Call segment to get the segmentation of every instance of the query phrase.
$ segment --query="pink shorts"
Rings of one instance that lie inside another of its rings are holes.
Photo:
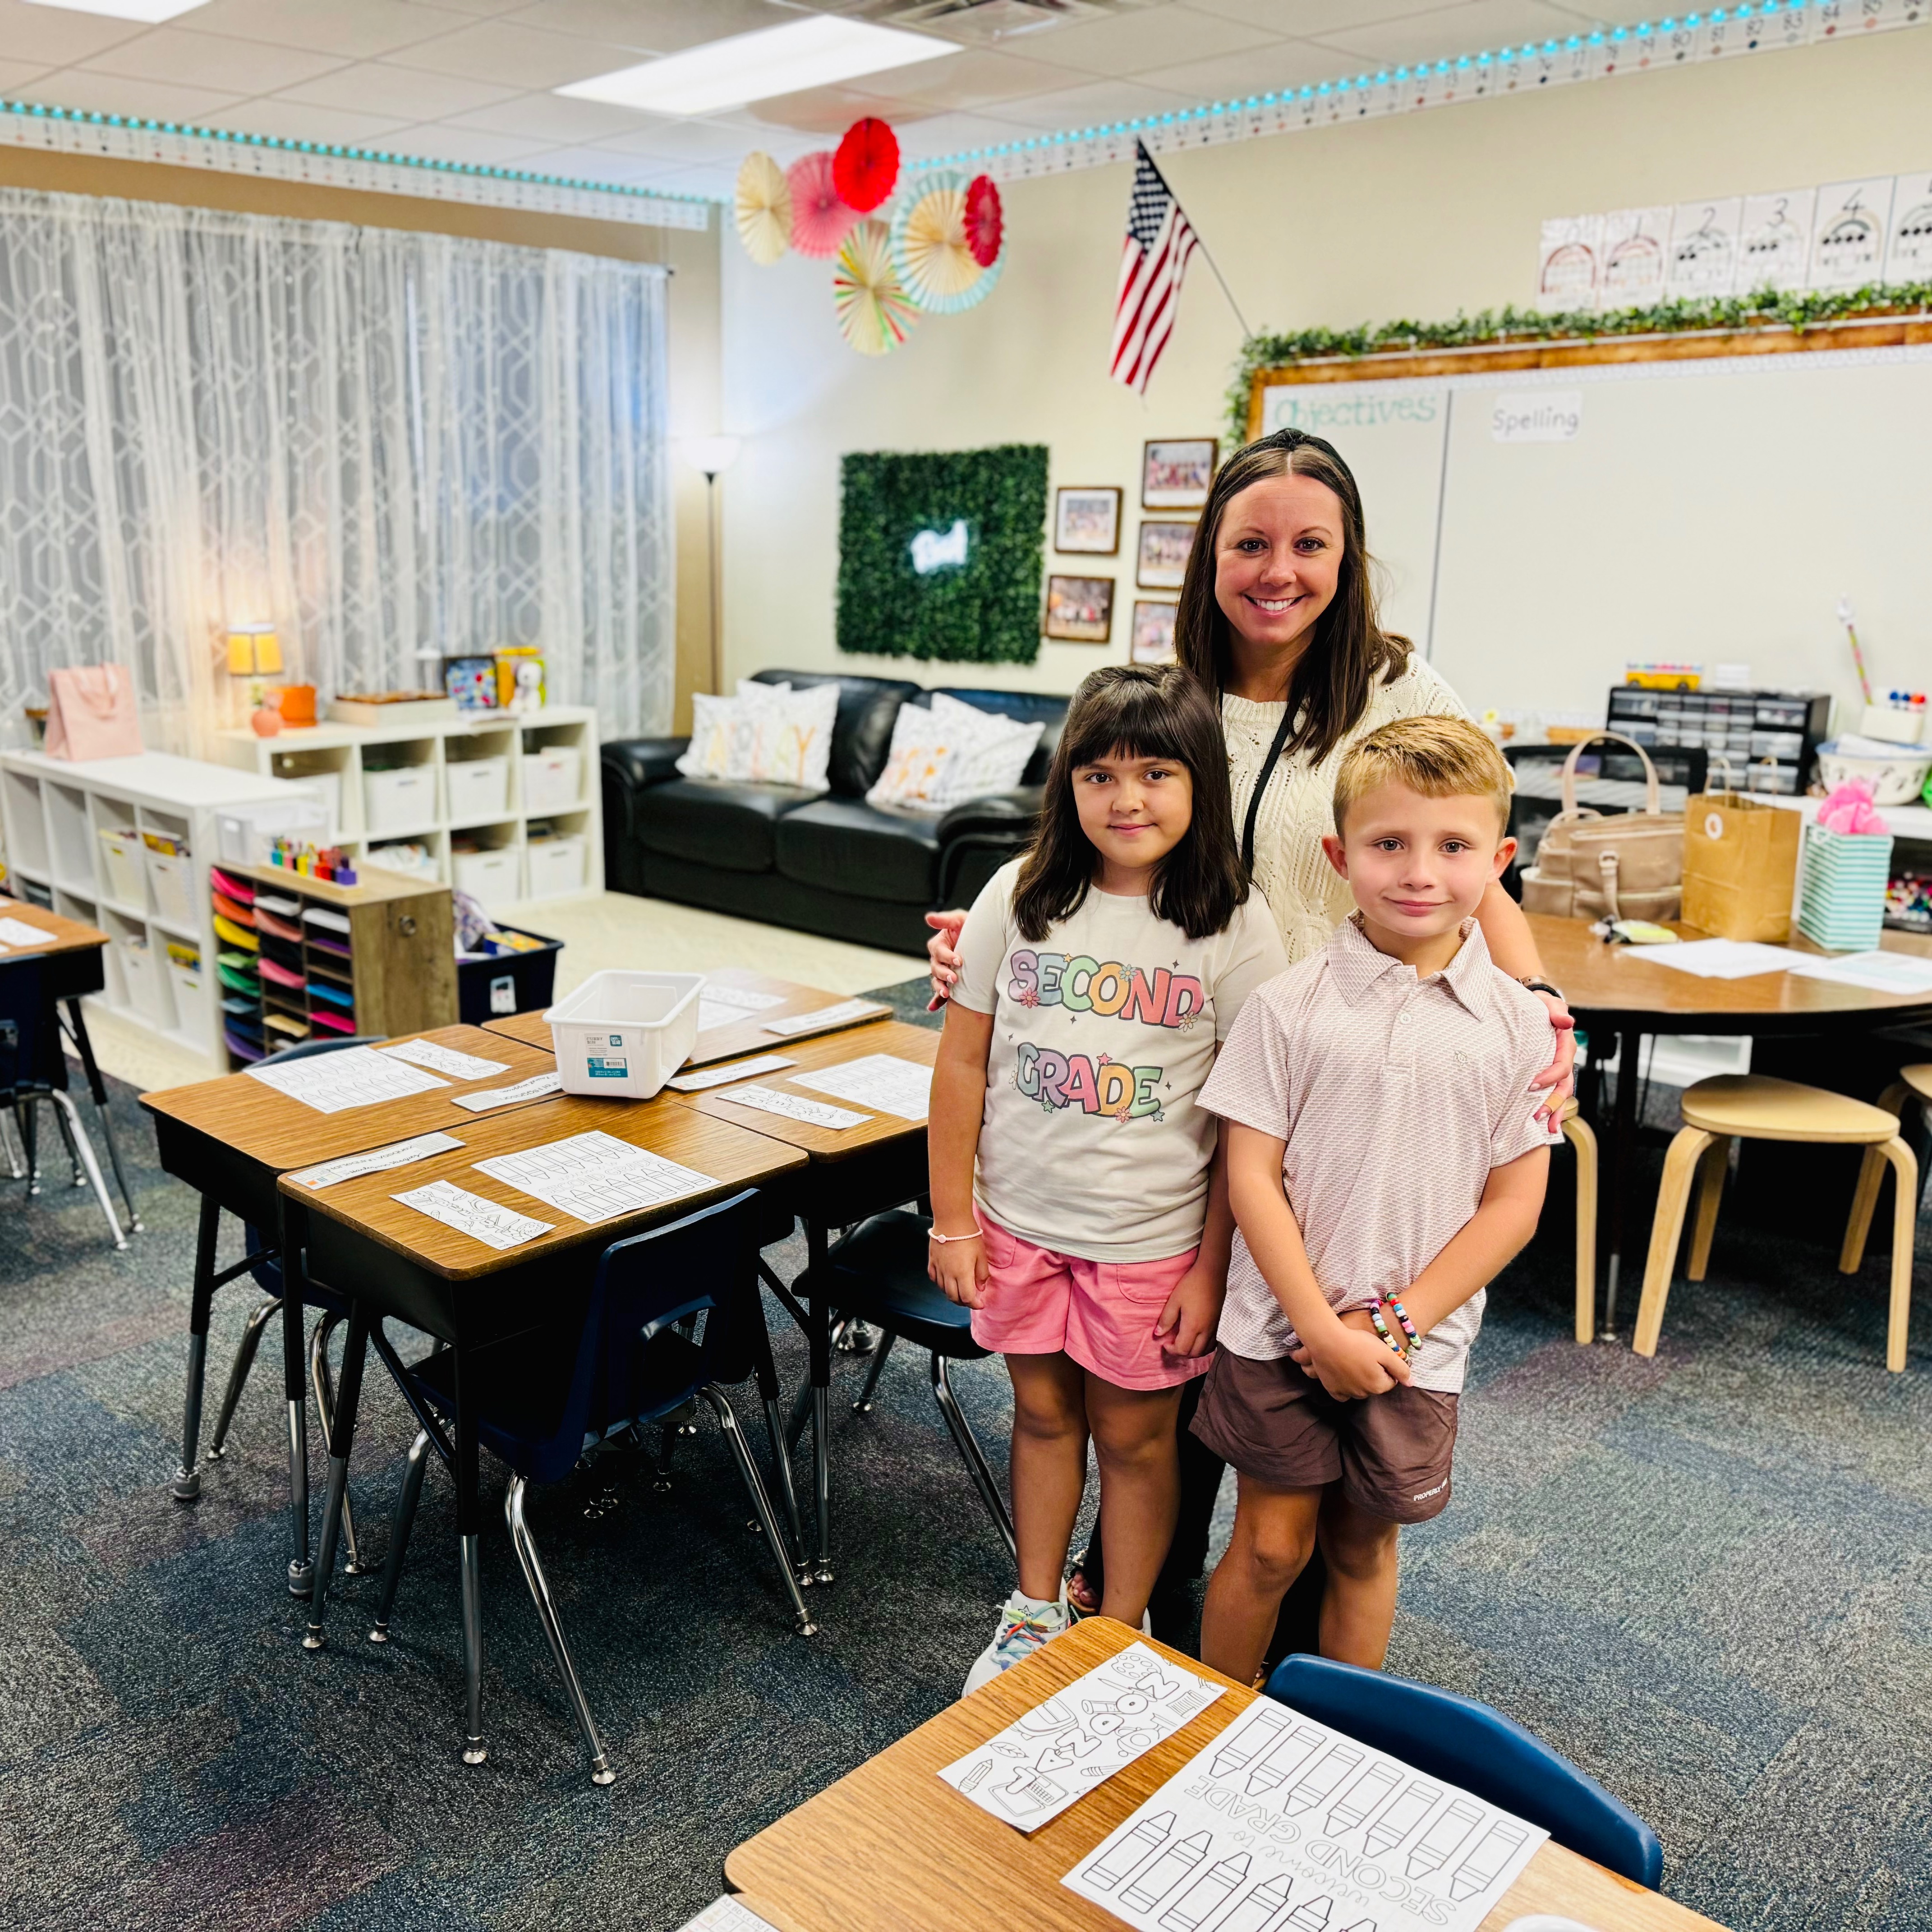
[[[1156,1338],[1154,1330],[1168,1297],[1194,1262],[1197,1250],[1167,1258],[1128,1263],[1106,1263],[1056,1252],[1024,1240],[982,1214],[978,1215],[988,1270],[986,1305],[972,1312],[971,1333],[981,1347],[1000,1353],[1046,1354],[1063,1352],[1088,1371],[1120,1388],[1153,1390],[1177,1386],[1208,1371],[1214,1356],[1189,1357],[1169,1353]]]

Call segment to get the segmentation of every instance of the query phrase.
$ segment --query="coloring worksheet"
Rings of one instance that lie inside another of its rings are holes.
[[[312,1189],[320,1189],[363,1175],[413,1163],[440,1152],[458,1148],[464,1144],[451,1135],[431,1132],[386,1147],[334,1160],[292,1173],[288,1178]]]
[[[869,1055],[829,1068],[788,1076],[789,1082],[915,1121],[924,1121],[928,1115],[932,1069],[891,1054]]]
[[[698,1030],[700,1033],[741,1022],[784,1002],[784,996],[708,983],[700,992]]]
[[[454,1104],[474,1112],[532,1100],[559,1092],[561,1088],[560,1075],[554,1071],[538,1074],[510,1087],[450,1096]]]
[[[430,1072],[368,1047],[355,1047],[283,1065],[259,1065],[245,1069],[247,1075],[316,1111],[329,1114],[440,1089],[448,1084]]]
[[[789,1058],[774,1054],[767,1054],[671,1078],[665,1084],[673,1090],[688,1092],[700,1091],[758,1074],[778,1070],[796,1064]]]
[[[710,1178],[596,1130],[541,1146],[477,1162],[477,1169],[574,1218],[592,1224],[711,1190],[718,1184]]]
[[[428,1040],[417,1039],[377,1049],[389,1057],[412,1064],[456,1080],[471,1080],[508,1071],[509,1064],[474,1056]]]
[[[26,948],[52,944],[54,935],[51,932],[10,916],[0,917],[0,941],[11,948]]]
[[[753,1082],[720,1096],[734,1103],[831,1130],[847,1130],[865,1124],[873,1117]]]
[[[750,1911],[739,1899],[727,1896],[715,1900],[680,1928],[679,1932],[772,1932],[766,1921]]]
[[[876,1002],[852,998],[814,1011],[764,1022],[764,1031],[788,1036],[800,1036],[848,1024],[864,1018],[889,1015],[890,1009]]]
[[[1549,1834],[1440,1779],[1431,1778],[1266,1697],[1252,1705],[1061,1880],[1064,1885],[1144,1932],[1195,1932],[1212,1918],[1211,1932],[1474,1932]]]
[[[989,1814],[1030,1834],[1178,1730],[1224,1694],[1223,1688],[1170,1663],[1146,1645],[1137,1642],[1082,1676],[938,1774]]]
[[[440,1180],[391,1198],[497,1250],[505,1250],[551,1231],[554,1224],[545,1224]]]

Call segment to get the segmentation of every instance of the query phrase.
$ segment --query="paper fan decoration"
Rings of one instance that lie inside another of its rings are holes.
[[[854,123],[843,136],[833,158],[834,178],[838,193],[848,206],[862,214],[879,207],[891,194],[897,181],[900,161],[899,146],[890,127],[882,120],[867,116]]]
[[[864,218],[852,228],[838,251],[833,280],[835,305],[840,326],[848,343],[861,354],[882,356],[902,344],[917,320],[917,310],[902,286],[894,269],[891,232],[882,220]]]
[[[745,158],[737,175],[734,200],[735,221],[740,238],[751,259],[762,266],[776,262],[789,246],[793,218],[793,200],[784,172],[770,155],[755,150]]]
[[[966,222],[968,182],[956,172],[936,172],[916,182],[902,199],[892,230],[893,262],[907,293],[920,308],[932,314],[962,313],[982,302],[998,279],[1000,263],[983,267],[969,244]]]
[[[989,177],[982,174],[974,178],[967,188],[964,210],[964,228],[968,249],[982,268],[991,268],[999,257],[1003,239],[1003,208],[997,187]]]
[[[830,151],[819,151],[806,155],[793,164],[786,176],[792,203],[791,246],[801,254],[813,257],[830,257],[835,254],[860,215],[841,198],[834,178],[834,158]]]

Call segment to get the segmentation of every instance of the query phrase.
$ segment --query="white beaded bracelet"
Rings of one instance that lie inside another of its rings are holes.
[[[928,1240],[939,1244],[976,1240],[981,1238],[980,1231],[976,1230],[973,1233],[947,1235],[928,1229]]]

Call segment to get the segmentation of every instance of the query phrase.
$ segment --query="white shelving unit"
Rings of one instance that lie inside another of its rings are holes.
[[[158,752],[80,763],[50,758],[40,752],[0,752],[0,807],[14,890],[108,933],[104,994],[93,996],[121,1017],[218,1064],[220,1000],[208,867],[218,854],[216,816],[220,810],[295,795],[297,788],[278,780]],[[153,831],[187,846],[187,874],[170,880],[136,836],[131,861],[111,854],[100,835]],[[201,965],[195,979],[170,965],[169,942],[196,949]]]
[[[467,891],[488,910],[518,900],[570,898],[602,890],[601,792],[596,712],[587,706],[552,706],[520,718],[466,712],[452,718],[366,727],[325,724],[260,739],[246,728],[219,734],[220,754],[228,763],[262,776],[320,784],[337,801],[332,841],[349,850],[356,862],[399,868],[377,848],[412,842],[427,847],[433,870],[422,874]],[[575,757],[574,790],[554,800],[538,796],[536,785],[544,775],[530,762],[548,754]],[[532,842],[532,826],[548,824],[556,837]],[[452,850],[458,840],[478,848],[470,857]],[[502,763],[500,790],[495,784],[496,760]]]

